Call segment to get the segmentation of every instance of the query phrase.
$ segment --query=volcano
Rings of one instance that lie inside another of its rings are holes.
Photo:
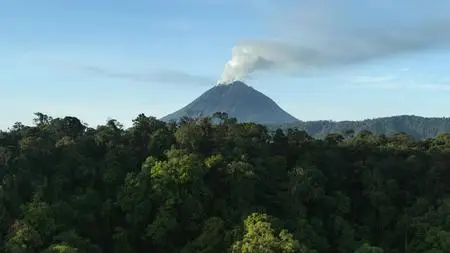
[[[240,81],[236,81],[229,84],[220,84],[213,87],[205,92],[189,104],[179,110],[160,119],[164,121],[178,120],[185,116],[193,117],[198,116],[211,116],[216,112],[225,112],[231,117],[235,118],[240,122],[253,122],[261,124],[282,124],[298,122],[298,120],[278,106],[274,101],[262,93]]]

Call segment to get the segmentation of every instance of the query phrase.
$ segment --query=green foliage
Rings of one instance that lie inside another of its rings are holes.
[[[122,253],[143,252],[170,253],[330,253],[442,253],[450,251],[450,134],[441,134],[427,140],[418,140],[402,133],[379,135],[360,128],[347,128],[328,135],[331,124],[319,139],[314,139],[304,131],[293,129],[269,131],[265,126],[251,123],[238,124],[236,120],[220,113],[211,118],[184,118],[179,124],[163,122],[141,114],[133,122],[133,126],[127,129],[113,119],[93,130],[74,117],[54,118],[37,112],[33,127],[17,123],[8,131],[0,133],[0,252],[17,253],[89,253],[112,252]],[[404,129],[397,120],[386,120],[386,126],[371,122],[369,129],[391,128],[396,131]],[[418,131],[413,137],[431,134]]]
[[[372,246],[370,244],[366,243],[364,243],[361,247],[356,250],[355,253],[384,253],[384,250],[378,247]]]
[[[231,250],[232,253],[305,253],[310,251],[294,239],[292,235],[285,229],[278,231],[273,228],[272,222],[272,218],[266,214],[252,213],[244,220],[245,229],[245,233],[242,240],[238,241],[233,244]]]

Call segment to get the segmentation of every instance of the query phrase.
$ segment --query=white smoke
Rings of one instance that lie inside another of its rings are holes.
[[[364,8],[348,8],[345,3],[357,5],[357,1],[349,0],[324,2],[318,0],[316,5],[303,6],[296,14],[284,27],[292,27],[287,31],[296,34],[289,39],[279,40],[250,40],[239,43],[232,49],[232,57],[225,65],[221,78],[218,83],[224,84],[239,80],[243,80],[258,72],[267,71],[279,71],[293,73],[300,75],[308,73],[313,70],[319,70],[363,62],[437,47],[450,45],[450,1],[435,0],[432,4],[418,1],[401,1],[386,5],[385,0],[379,0],[378,4],[368,0],[371,3],[364,14]],[[379,16],[369,12],[380,11]]]

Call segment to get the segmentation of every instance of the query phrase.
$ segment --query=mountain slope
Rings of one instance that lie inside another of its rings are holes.
[[[226,112],[231,117],[235,117],[240,122],[254,122],[262,124],[284,124],[298,122],[298,120],[279,107],[274,101],[267,96],[242,82],[237,81],[227,85],[219,85],[215,86],[204,93],[192,102],[179,110],[162,118],[163,121],[177,120],[184,116],[210,116],[216,112]]]

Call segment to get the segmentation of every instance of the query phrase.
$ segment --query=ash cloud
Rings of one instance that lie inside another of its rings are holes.
[[[287,38],[276,40],[250,40],[242,41],[233,48],[231,59],[226,63],[219,83],[229,83],[236,80],[243,80],[259,72],[270,71],[277,71],[293,73],[297,75],[305,75],[314,71],[367,62],[430,49],[450,46],[450,2],[438,0],[432,2],[399,0],[398,2],[389,2],[385,0],[375,1],[370,0],[358,2],[354,0],[332,1],[317,0],[309,2],[305,1],[294,9],[296,11],[283,13],[286,17],[283,26],[286,33],[291,33]]]

